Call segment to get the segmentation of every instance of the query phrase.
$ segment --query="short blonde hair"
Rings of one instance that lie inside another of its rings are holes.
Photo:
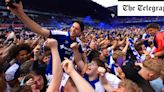
[[[150,70],[151,71],[152,71],[158,74],[161,74],[162,71],[164,66],[164,62],[163,61],[159,59],[153,58],[154,59],[145,60],[143,63],[143,67],[144,67]]]
[[[160,76],[163,82],[164,85],[164,69],[162,69],[161,74],[161,76]]]
[[[124,54],[121,50],[118,50],[114,51],[114,52],[112,56],[115,61],[116,61],[118,57],[122,57],[126,56],[125,53]]]
[[[125,87],[126,92],[142,92],[142,89],[140,88],[139,87],[137,84],[128,79],[126,79],[122,80],[119,84],[119,88],[123,87],[124,89]]]

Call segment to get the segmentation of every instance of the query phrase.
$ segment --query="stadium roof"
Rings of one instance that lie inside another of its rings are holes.
[[[95,19],[98,19],[99,20],[108,22],[112,16],[111,17],[111,13],[112,13],[114,12],[110,10],[112,9],[106,8],[104,7],[91,0],[22,0],[25,8],[28,9],[32,9],[42,11],[48,11],[56,13],[61,13],[65,15],[81,17],[90,16]],[[0,1],[4,1],[2,0],[0,0]]]

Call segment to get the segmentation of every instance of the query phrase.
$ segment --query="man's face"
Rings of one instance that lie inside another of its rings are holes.
[[[157,28],[148,28],[147,31],[150,35],[154,36],[155,34],[158,30]]]
[[[42,90],[44,86],[44,81],[42,76],[40,75],[35,75],[33,76],[34,86],[35,86],[34,89],[37,89]]]
[[[70,36],[73,37],[79,37],[81,34],[81,30],[80,25],[76,22],[75,21],[70,29]]]
[[[27,57],[28,52],[26,50],[22,50],[20,51],[19,52],[17,56],[16,55],[17,60],[22,60]]]
[[[92,61],[92,62],[88,64],[88,68],[86,72],[86,74],[91,75],[92,75],[96,74],[98,67],[97,63],[95,62],[97,61]]]
[[[103,51],[102,52],[105,57],[108,57],[109,55],[109,53],[107,49],[103,49]]]
[[[97,48],[97,46],[95,42],[91,42],[90,44],[90,48],[93,50]]]
[[[160,75],[152,71],[149,71],[148,80],[151,81],[157,79],[159,76],[160,78]]]
[[[157,73],[146,68],[142,68],[145,69],[144,75],[145,75],[144,79],[150,81],[151,81],[159,77],[160,75],[161,74],[157,74]]]

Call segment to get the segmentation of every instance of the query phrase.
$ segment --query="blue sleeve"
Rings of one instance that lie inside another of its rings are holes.
[[[51,30],[50,30],[49,34],[50,33],[48,38],[53,38]]]
[[[79,48],[78,49],[80,53],[84,53],[83,47],[81,46],[83,46],[81,40],[78,38],[76,38],[76,42],[79,44]]]
[[[80,53],[84,53],[84,52],[81,45],[80,44],[78,49]]]

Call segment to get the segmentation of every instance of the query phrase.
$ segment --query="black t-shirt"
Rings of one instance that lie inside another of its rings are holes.
[[[149,82],[149,81],[146,80],[141,77],[138,73],[138,71],[142,68],[139,66],[134,65],[134,63],[132,62],[128,62],[124,67],[123,65],[123,69],[122,67],[124,74],[125,72],[126,78],[127,78],[131,80],[137,84],[138,84],[138,86],[142,88],[143,92],[155,92],[153,88],[151,86]]]

